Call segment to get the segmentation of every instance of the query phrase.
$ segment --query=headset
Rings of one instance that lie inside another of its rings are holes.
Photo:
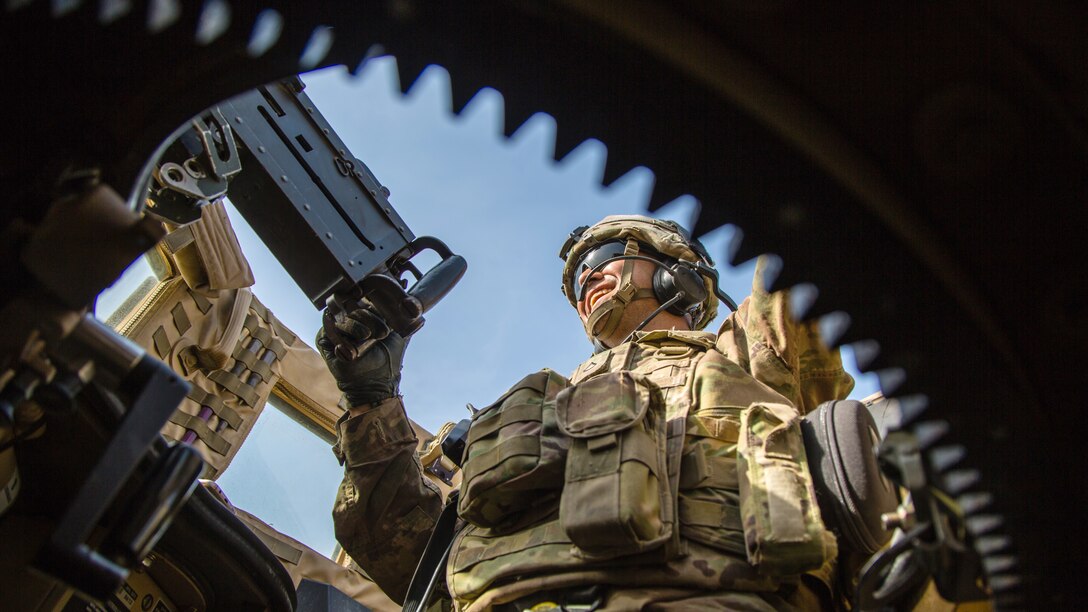
[[[619,259],[634,259],[648,261],[656,266],[652,281],[653,296],[671,313],[678,315],[691,314],[692,310],[706,300],[708,293],[703,277],[710,278],[715,292],[719,299],[734,312],[737,307],[733,299],[720,289],[718,272],[707,263],[709,259],[704,247],[695,240],[690,240],[689,245],[703,261],[690,262],[673,258],[659,253],[648,245],[639,242],[639,255],[626,255],[626,240],[614,240],[604,242],[590,249],[581,259],[574,273],[574,280],[578,279],[588,267],[591,272],[582,283],[574,285],[575,301],[580,300],[592,275],[612,261]]]

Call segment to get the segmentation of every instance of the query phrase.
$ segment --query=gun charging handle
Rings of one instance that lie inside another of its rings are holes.
[[[455,254],[439,239],[427,235],[416,239],[387,263],[388,272],[378,272],[366,276],[347,294],[334,294],[328,298],[323,317],[323,324],[326,335],[335,345],[335,353],[339,358],[349,361],[357,359],[375,342],[385,337],[350,338],[335,327],[335,316],[341,312],[348,313],[361,307],[363,300],[368,301],[391,330],[406,338],[418,331],[425,322],[423,315],[448,294],[467,271],[467,263],[463,257]],[[423,275],[410,260],[424,250],[432,250],[441,257],[441,261]],[[408,271],[418,280],[406,291],[399,276]]]

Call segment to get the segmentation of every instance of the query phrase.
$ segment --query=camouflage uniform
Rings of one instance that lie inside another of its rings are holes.
[[[602,609],[813,609],[821,605],[802,577],[805,571],[828,583],[836,546],[820,519],[798,425],[799,415],[826,400],[844,397],[853,385],[836,353],[822,348],[813,326],[795,324],[786,316],[787,296],[762,291],[763,265],[759,265],[753,294],[726,322],[718,333],[659,330],[635,333],[631,341],[598,353],[578,367],[570,380],[547,370],[526,377],[499,400],[475,414],[466,449],[459,505],[460,522],[446,569],[446,587],[458,609],[485,610],[590,585],[604,585]],[[334,511],[337,535],[344,548],[392,598],[402,599],[442,504],[440,489],[427,479],[415,452],[416,440],[399,398],[392,398],[353,418],[340,421],[336,453],[347,468]],[[573,304],[571,261],[608,240],[648,244],[664,255],[694,262],[699,255],[668,223],[640,218],[610,217],[585,233],[570,251],[563,287]],[[697,330],[712,319],[717,300],[712,294],[692,311]],[[625,301],[644,298],[628,284],[631,268],[626,265],[618,294]]]

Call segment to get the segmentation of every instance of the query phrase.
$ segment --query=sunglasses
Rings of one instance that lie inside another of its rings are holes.
[[[573,280],[575,296],[575,301],[581,301],[587,282],[579,282],[587,271],[594,271],[598,270],[610,261],[625,258],[626,242],[613,241],[604,243],[589,250],[581,257],[576,265]],[[639,244],[639,256],[649,256],[656,259],[660,256],[646,246]]]

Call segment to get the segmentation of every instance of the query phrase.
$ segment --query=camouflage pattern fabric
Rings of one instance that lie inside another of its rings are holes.
[[[769,261],[761,256],[757,261],[752,293],[722,325],[718,332],[717,347],[728,359],[740,365],[754,377],[782,395],[803,414],[807,414],[822,402],[847,398],[854,385],[853,379],[844,369],[839,351],[826,348],[820,338],[818,327],[815,322],[797,323],[789,313],[789,292],[781,291],[769,294],[763,289]]]
[[[786,312],[788,295],[763,293],[760,279],[766,264],[759,263],[754,295],[723,326],[721,336],[700,332],[655,331],[636,334],[636,341],[590,357],[570,378],[573,385],[608,372],[630,371],[649,377],[660,390],[670,419],[667,447],[681,459],[670,463],[667,479],[675,490],[677,527],[673,544],[618,559],[594,562],[572,554],[572,543],[559,522],[558,501],[554,498],[520,517],[518,529],[491,529],[469,524],[459,532],[447,571],[447,585],[458,609],[484,610],[540,590],[590,584],[614,585],[606,609],[702,609],[706,606],[733,609],[814,609],[812,596],[795,575],[772,577],[749,562],[744,531],[737,452],[743,415],[754,405],[811,408],[823,400],[845,397],[854,382],[843,370],[838,353],[822,348],[815,327],[793,324]],[[340,421],[337,453],[347,468],[334,511],[337,535],[346,550],[393,599],[401,601],[441,506],[438,489],[421,477],[421,467],[413,452],[416,442],[398,397],[354,418]],[[829,558],[818,571],[825,580],[834,568]],[[633,591],[654,586],[634,599]],[[682,547],[687,555],[671,556]],[[785,437],[800,436],[792,428]]]
[[[539,589],[601,584],[629,587],[651,585],[707,592],[751,592],[752,602],[765,601],[760,593],[774,593],[799,581],[796,572],[820,567],[835,552],[823,535],[822,524],[806,525],[799,513],[788,531],[792,541],[774,540],[776,533],[765,533],[778,547],[779,558],[748,559],[742,509],[744,497],[757,497],[754,492],[742,493],[743,483],[737,476],[737,451],[743,415],[756,406],[773,406],[797,416],[781,395],[756,380],[713,348],[714,335],[701,332],[654,331],[636,334],[635,341],[594,356],[574,373],[572,385],[609,379],[608,375],[623,371],[651,381],[661,395],[669,422],[667,446],[671,458],[666,479],[676,487],[675,544],[605,559],[579,551],[563,521],[562,511],[523,520],[519,530],[497,530],[468,524],[457,537],[447,570],[447,584],[459,609],[481,610],[523,597]],[[801,508],[815,508],[810,481],[787,493],[801,496],[790,503]],[[775,429],[777,441],[797,450],[802,447],[798,428]],[[598,391],[603,406],[623,413],[615,398],[623,393],[618,387],[612,394]],[[781,453],[783,460],[804,464],[802,451],[793,454]],[[767,484],[762,481],[750,484],[755,490]],[[797,556],[791,557],[788,549],[794,544]],[[807,475],[807,470],[798,468],[797,475]],[[762,429],[747,433],[759,437]]]
[[[442,507],[442,496],[439,488],[423,476],[422,466],[416,453],[418,440],[409,422],[399,397],[394,397],[357,416],[348,418],[348,413],[337,423],[338,441],[333,451],[345,468],[345,476],[338,491],[333,510],[336,537],[347,552],[391,599],[402,604],[413,573]]]

